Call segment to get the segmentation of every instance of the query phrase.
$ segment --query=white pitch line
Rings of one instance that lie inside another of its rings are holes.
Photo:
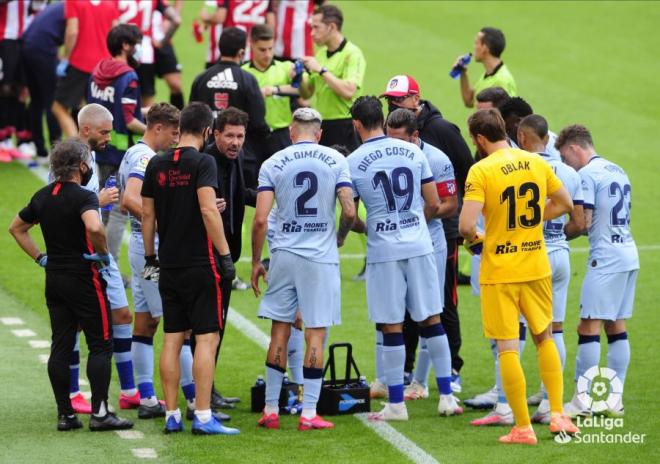
[[[359,420],[367,427],[371,429],[382,439],[386,441],[413,461],[418,464],[440,464],[435,459],[419,447],[412,441],[397,431],[386,422],[374,423],[369,422],[366,414],[353,414]],[[230,306],[228,316],[228,322],[261,347],[267,351],[270,343],[270,337],[265,334],[261,329]]]
[[[29,343],[32,348],[38,349],[49,348],[51,344],[50,341],[44,340],[29,340]]]
[[[144,433],[140,431],[136,430],[117,430],[116,433],[120,438],[130,440],[136,440],[143,439],[144,437]]]
[[[0,318],[0,322],[4,325],[22,325],[24,324],[23,320],[17,317],[2,317],[4,318]]]
[[[47,354],[41,354],[37,356],[39,360],[42,364],[47,364],[49,359],[49,355]]]
[[[144,459],[157,459],[158,457],[156,450],[152,448],[134,448],[132,449],[131,450],[132,454],[137,458]]]
[[[23,338],[28,337],[32,337],[36,336],[36,333],[30,329],[15,329],[11,331],[16,337]]]
[[[359,420],[368,428],[374,431],[380,437],[391,444],[404,455],[417,464],[440,464],[437,460],[420,448],[412,441],[393,428],[390,424],[384,421],[369,421],[367,413],[361,413],[353,415]]]

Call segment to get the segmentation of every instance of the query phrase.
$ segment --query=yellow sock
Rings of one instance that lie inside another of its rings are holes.
[[[508,402],[513,412],[515,422],[517,427],[527,427],[531,426],[526,396],[526,383],[519,357],[518,351],[504,351],[499,354],[499,364],[501,375],[503,388]]]
[[[541,376],[547,392],[551,413],[563,413],[563,375],[559,353],[553,339],[547,339],[538,345],[537,352],[538,365]]]

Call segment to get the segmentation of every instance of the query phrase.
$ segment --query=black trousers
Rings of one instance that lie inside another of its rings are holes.
[[[458,267],[458,246],[457,239],[447,239],[447,257],[444,292],[444,307],[441,319],[447,335],[452,361],[452,369],[460,372],[464,362],[459,353],[462,343],[460,331],[460,322],[457,309],[458,303],[457,287]],[[419,337],[419,325],[411,319],[409,313],[406,312],[403,329],[404,340],[406,349],[405,372],[413,372],[414,368]]]
[[[112,338],[112,326],[110,318],[110,308],[105,289],[106,283],[97,270],[87,272],[79,272],[48,270],[46,274],[46,301],[50,316],[52,331],[51,351],[48,363],[48,372],[57,404],[58,414],[74,414],[69,398],[70,378],[70,365],[78,327],[84,332],[89,351],[87,366],[87,374],[90,384],[92,396],[92,411],[98,412],[102,401],[107,402],[109,385],[111,377],[111,362],[113,349]]]
[[[354,130],[351,119],[328,120],[322,122],[322,135],[319,144],[330,147],[334,145],[340,145],[345,147],[349,153],[355,150],[359,145],[358,137]]]

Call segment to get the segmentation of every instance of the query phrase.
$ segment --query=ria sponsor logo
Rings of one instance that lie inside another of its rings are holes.
[[[376,223],[376,232],[385,232],[397,230],[397,224],[392,222],[389,219],[384,222],[380,222]]]
[[[496,245],[495,255],[504,254],[515,253],[519,250],[517,245],[513,245],[510,241],[508,241],[504,244],[500,244]]]

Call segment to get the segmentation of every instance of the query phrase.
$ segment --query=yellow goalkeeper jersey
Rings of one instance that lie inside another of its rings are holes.
[[[512,148],[498,150],[472,166],[468,174],[465,186],[465,201],[476,201],[484,204],[483,213],[485,220],[485,234],[480,273],[480,284],[487,284],[525,282],[540,279],[551,275],[551,270],[545,247],[543,235],[543,219],[546,197],[560,189],[563,185],[548,163],[536,154]]]

